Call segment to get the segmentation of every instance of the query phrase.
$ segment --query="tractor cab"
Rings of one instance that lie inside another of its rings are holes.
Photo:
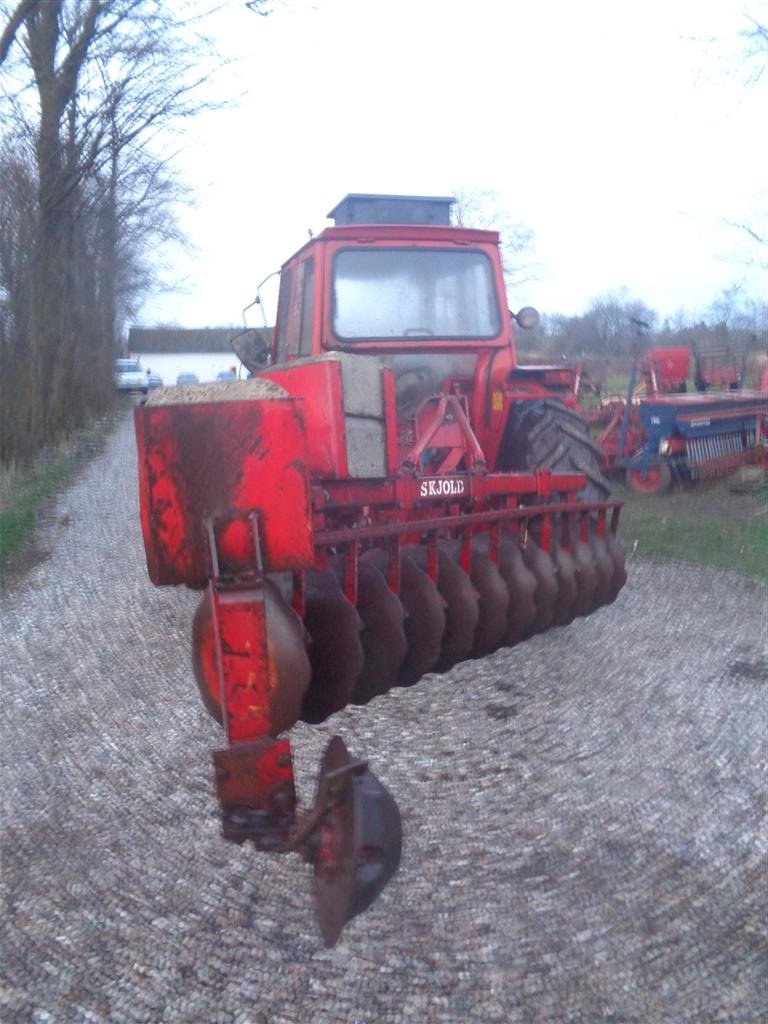
[[[498,232],[450,225],[451,198],[350,194],[328,213],[335,223],[310,240],[282,265],[275,329],[262,346],[263,361],[255,366],[241,348],[236,349],[248,368],[273,380],[292,394],[304,388],[331,396],[326,379],[331,371],[317,363],[332,358],[343,364],[335,369],[348,384],[343,396],[364,419],[377,421],[375,447],[380,449],[391,418],[395,434],[386,444],[398,466],[413,463],[412,451],[441,449],[440,472],[482,464],[492,469],[526,468],[532,457],[527,439],[520,440],[523,416],[543,414],[545,401],[555,401],[557,410],[573,401],[571,376],[562,383],[563,367],[523,369],[517,365],[513,321],[523,328],[535,326],[539,314],[528,306],[511,315],[507,303]],[[360,394],[380,396],[361,409]],[[376,460],[381,471],[391,470],[393,463],[382,458]]]
[[[272,342],[271,361],[276,366],[337,351],[358,355],[374,355],[395,374],[398,414],[408,416],[423,398],[443,390],[471,391],[479,357],[503,350],[508,361],[514,360],[514,339],[506,300],[496,232],[450,226],[451,197],[382,196],[351,194],[327,214],[336,222],[295,253],[282,267],[276,324]]]

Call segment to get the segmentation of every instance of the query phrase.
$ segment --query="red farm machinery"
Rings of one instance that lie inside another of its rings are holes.
[[[662,493],[674,482],[682,484],[726,476],[745,464],[764,462],[768,430],[768,388],[742,390],[743,371],[729,350],[708,348],[691,352],[687,347],[657,347],[649,349],[633,367],[626,397],[609,399],[585,414],[598,432],[595,439],[602,453],[603,469],[609,476],[624,472],[629,488],[640,493]],[[695,391],[688,391],[692,364]]]
[[[616,535],[620,505],[611,499],[585,421],[555,397],[538,369],[517,366],[513,326],[533,323],[535,311],[508,312],[496,232],[450,226],[450,199],[353,195],[331,211],[336,221],[282,265],[275,332],[244,335],[237,346],[254,378],[230,383],[164,389],[135,411],[142,525],[149,574],[155,585],[184,585],[202,591],[193,626],[192,665],[206,708],[223,724],[227,745],[212,755],[224,837],[269,852],[298,852],[311,864],[320,930],[330,946],[350,919],[369,906],[398,868],[402,827],[396,803],[365,762],[352,758],[338,735],[330,741],[321,765],[314,807],[298,810],[288,730],[299,721],[319,723],[351,703],[365,704],[380,694],[590,613],[615,599],[627,577]]]

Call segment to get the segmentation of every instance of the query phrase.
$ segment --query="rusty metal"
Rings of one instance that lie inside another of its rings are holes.
[[[310,683],[303,704],[301,717],[308,722],[317,723],[350,703],[365,660],[365,654],[361,641],[362,621],[355,607],[344,594],[335,575],[329,571],[307,570],[304,624],[309,638],[308,652],[312,669]]]
[[[337,806],[346,798],[352,776],[360,774],[368,768],[368,762],[348,759],[345,763],[340,759],[336,767],[326,754],[322,763],[318,780],[318,788],[314,806],[303,815],[297,826],[290,834],[278,853],[302,852],[307,859],[315,860],[315,845],[310,842],[328,812]],[[329,746],[333,744],[340,737],[334,737]]]
[[[352,703],[365,704],[377,695],[384,694],[395,685],[407,653],[408,643],[404,628],[404,608],[397,595],[389,588],[385,576],[370,563],[362,562],[357,565],[359,598],[356,607],[364,625],[360,637],[364,653],[364,662],[352,694]]]
[[[470,579],[447,553],[445,545],[438,545],[436,550],[437,566],[436,586],[445,606],[445,625],[442,638],[440,656],[435,667],[436,671],[444,671],[470,654],[474,645],[474,635],[479,619],[479,596]],[[423,548],[412,546],[405,549],[406,554],[423,570],[428,566],[428,554]]]
[[[230,574],[253,566],[251,512],[260,513],[259,531],[264,559],[272,571],[296,569],[312,562],[313,553],[303,403],[300,398],[275,398],[271,400],[146,406],[134,409],[139,459],[139,493],[141,521],[150,578],[158,585],[177,584],[204,585],[210,576],[209,543],[203,523],[215,522],[221,572]]]
[[[324,780],[330,778],[336,790],[332,804],[324,813],[315,832],[316,840],[310,854],[314,868],[314,887],[318,922],[326,947],[334,946],[347,922],[370,906],[397,870],[401,857],[402,829],[400,815],[394,800],[367,766],[353,762],[341,738],[335,735],[328,744],[321,767],[317,804],[324,802]]]
[[[263,737],[259,740],[232,745],[225,749],[215,751],[213,755],[216,787],[222,814],[222,833],[224,838],[238,842],[250,839],[262,850],[276,851],[285,843],[295,822],[296,800],[290,745],[288,740]]]
[[[506,632],[510,600],[510,593],[498,568],[490,556],[490,544],[484,546],[476,538],[472,545],[471,558],[470,579],[479,596],[478,603],[479,616],[474,638],[473,656],[478,657],[491,653],[500,645]]]
[[[406,639],[406,654],[398,673],[398,684],[407,686],[415,683],[424,675],[434,669],[439,659],[445,625],[445,602],[430,576],[416,565],[404,550],[399,557],[399,598],[405,614],[403,628]],[[371,548],[362,555],[362,562],[370,562],[383,572],[391,558],[382,548]]]

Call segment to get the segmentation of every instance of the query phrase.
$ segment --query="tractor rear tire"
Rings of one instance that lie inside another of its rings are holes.
[[[610,485],[602,471],[600,449],[590,440],[588,424],[582,417],[555,399],[538,399],[519,403],[513,408],[507,424],[499,455],[499,468],[519,471],[541,469],[564,473],[579,472],[587,476],[587,483],[579,493],[579,499],[587,501],[606,501],[610,494]]]

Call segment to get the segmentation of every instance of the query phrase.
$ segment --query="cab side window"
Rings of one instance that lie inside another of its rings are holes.
[[[312,326],[314,302],[314,259],[309,259],[304,265],[302,304],[299,349],[299,356],[308,356],[312,354]]]
[[[286,362],[289,313],[291,302],[291,290],[293,282],[293,272],[290,268],[282,272],[281,277],[276,322],[277,347],[275,363],[280,364]]]

